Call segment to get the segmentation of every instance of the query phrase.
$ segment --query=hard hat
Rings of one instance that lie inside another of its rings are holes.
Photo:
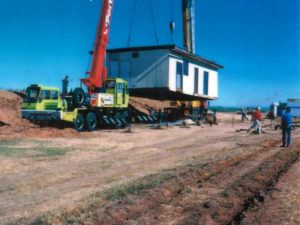
[[[257,107],[257,110],[261,110],[261,108],[259,107]]]

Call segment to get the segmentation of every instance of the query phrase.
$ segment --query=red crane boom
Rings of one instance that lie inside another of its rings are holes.
[[[97,34],[95,42],[93,54],[92,59],[91,69],[88,74],[89,74],[87,78],[81,80],[87,87],[90,93],[94,93],[102,87],[104,82],[107,77],[107,69],[105,65],[106,48],[108,43],[110,26],[111,19],[114,2],[113,0],[102,0],[102,4],[99,24],[98,25]]]

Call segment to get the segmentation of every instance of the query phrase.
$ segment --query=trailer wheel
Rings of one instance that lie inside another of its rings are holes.
[[[80,107],[84,105],[85,101],[85,96],[84,92],[82,88],[75,88],[75,89],[72,94],[73,98],[74,105],[77,107]]]
[[[80,132],[84,131],[85,127],[85,120],[83,115],[79,113],[78,113],[76,118],[74,122],[74,129],[78,131],[79,132]]]
[[[95,131],[97,128],[98,123],[96,114],[93,112],[89,112],[86,117],[86,121],[87,127],[89,131]]]

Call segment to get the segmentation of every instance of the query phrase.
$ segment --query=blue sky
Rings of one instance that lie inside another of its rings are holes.
[[[288,98],[300,98],[300,64],[299,26],[300,16],[299,0],[196,0],[196,50],[199,55],[217,62],[225,67],[220,73],[219,82],[219,99],[213,105],[267,105],[272,101],[284,101]],[[77,86],[80,78],[84,77],[89,65],[90,59],[88,52],[92,47],[99,15],[100,0],[0,0],[0,87],[9,88],[23,88],[32,83],[40,83],[60,87],[60,81],[65,74],[69,74],[72,78],[71,86]],[[182,46],[181,0],[152,0],[160,44],[170,44],[170,38],[168,25],[173,13],[176,26],[174,40],[177,45]],[[115,5],[112,21],[109,48],[122,47],[127,47],[128,35],[134,0],[115,0]],[[138,0],[136,18],[133,25],[131,46],[156,45],[155,31],[151,18],[148,0]]]

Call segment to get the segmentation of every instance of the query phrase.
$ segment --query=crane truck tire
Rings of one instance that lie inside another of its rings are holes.
[[[80,108],[81,107],[84,105],[85,101],[85,97],[84,90],[81,88],[75,88],[75,89],[72,94],[73,98],[73,102],[75,106],[76,107]]]
[[[80,113],[78,113],[73,125],[75,130],[78,130],[76,131],[80,132],[84,131],[86,126],[84,125],[86,125],[84,115]]]
[[[86,117],[86,121],[87,127],[89,131],[95,131],[97,129],[98,125],[97,115],[93,112],[89,112]]]

